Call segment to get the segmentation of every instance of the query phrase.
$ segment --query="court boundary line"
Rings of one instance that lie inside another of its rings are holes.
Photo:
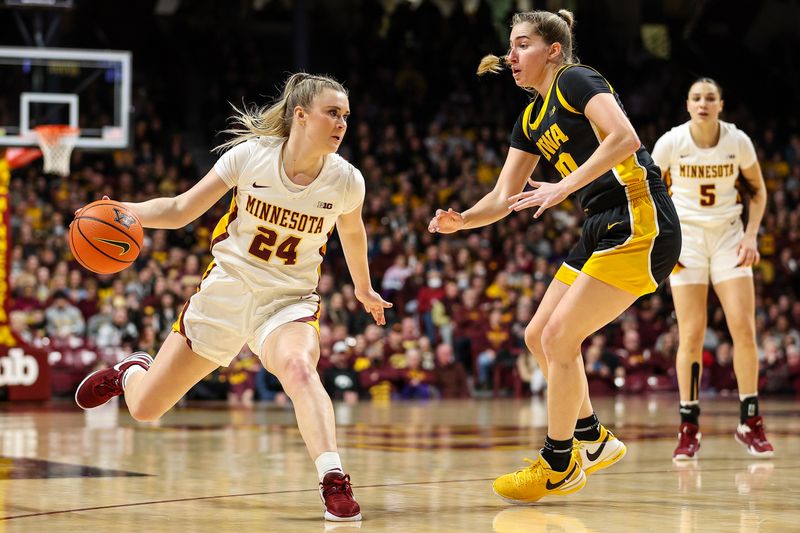
[[[118,504],[32,513],[14,516],[0,517],[0,521],[5,521],[63,514],[151,505],[230,498],[273,495],[280,494],[291,494],[309,492],[318,492],[317,488],[304,489],[258,492],[234,494],[192,497]],[[372,488],[398,487],[424,485],[456,483],[466,483],[480,481],[491,481],[495,478],[478,478],[474,479],[445,480],[433,481],[421,481],[391,484],[358,485],[356,488],[360,490]],[[606,472],[602,476],[617,475],[639,475],[673,473],[680,474],[681,470],[663,470]],[[743,467],[737,467],[702,469],[701,472],[712,472],[739,471]],[[774,470],[788,470],[800,468],[800,463],[796,464],[775,466]]]

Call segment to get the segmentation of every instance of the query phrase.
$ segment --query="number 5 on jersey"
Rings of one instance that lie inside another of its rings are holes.
[[[715,184],[700,184],[700,205],[706,207],[715,205],[716,196],[715,189]]]
[[[287,237],[276,246],[278,239],[278,234],[272,230],[262,226],[257,226],[259,233],[254,237],[248,250],[250,254],[266,262],[269,261],[273,253],[279,258],[283,260],[284,265],[294,265],[297,261],[297,248],[302,239],[294,236]]]

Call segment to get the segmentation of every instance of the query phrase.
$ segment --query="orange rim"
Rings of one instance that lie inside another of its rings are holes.
[[[80,133],[80,128],[68,126],[69,125],[41,125],[34,128],[34,130],[43,142],[50,145],[57,144],[63,137],[70,136],[78,136]]]

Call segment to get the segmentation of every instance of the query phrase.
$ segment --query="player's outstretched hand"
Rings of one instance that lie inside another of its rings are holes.
[[[366,311],[371,314],[377,325],[385,325],[384,309],[390,308],[394,305],[386,301],[375,291],[371,288],[368,292],[363,292],[356,289],[355,294],[356,298],[363,304]]]
[[[430,222],[428,228],[429,232],[434,233],[441,233],[446,234],[453,233],[461,229],[464,225],[464,221],[462,215],[450,208],[446,211],[437,208],[436,214]]]
[[[563,201],[569,194],[568,190],[559,183],[539,182],[529,178],[528,183],[535,189],[521,192],[508,198],[510,204],[508,210],[518,211],[525,209],[538,206],[539,208],[532,218],[538,218],[543,214],[545,210]]]

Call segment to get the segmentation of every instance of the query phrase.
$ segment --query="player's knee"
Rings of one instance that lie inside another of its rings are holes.
[[[698,328],[685,328],[679,332],[679,344],[691,348],[693,352],[703,348],[702,347],[705,336],[705,330]]]
[[[157,420],[162,416],[164,411],[160,409],[156,406],[150,405],[144,402],[130,402],[128,405],[130,415],[138,422],[152,422]]]
[[[290,357],[286,363],[279,377],[285,391],[290,394],[294,390],[303,389],[315,379],[319,379],[316,371],[305,356],[299,355]]]
[[[735,344],[743,345],[744,344],[755,344],[755,326],[753,320],[747,318],[730,320],[729,321],[729,330],[733,339]]]
[[[569,334],[569,330],[566,324],[559,320],[551,320],[544,326],[540,337],[541,341],[541,345],[548,362],[558,362],[559,354],[568,353],[563,349],[566,344],[575,343]],[[574,358],[575,353],[571,353],[570,359]]]
[[[524,339],[527,347],[536,357],[544,354],[541,342],[542,330],[542,326],[536,322],[532,322],[525,328]]]

